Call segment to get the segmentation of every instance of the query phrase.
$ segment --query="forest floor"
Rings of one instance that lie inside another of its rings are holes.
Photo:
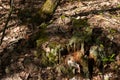
[[[41,51],[42,48],[46,54],[48,53],[51,45],[54,50],[57,44],[58,45],[63,45],[62,49],[66,47],[63,47],[68,44],[74,35],[78,35],[83,36],[84,34],[84,41],[86,42],[85,47],[86,47],[85,52],[89,51],[89,49],[88,48],[94,45],[100,45],[104,46],[105,53],[107,57],[106,58],[107,60],[105,65],[104,63],[104,67],[103,76],[99,71],[95,71],[98,69],[94,69],[93,74],[93,80],[103,80],[102,76],[103,78],[104,76],[104,80],[119,80],[120,78],[120,1],[118,0],[90,0],[72,1],[62,0],[56,10],[51,19],[48,23],[44,23],[39,26],[36,27],[36,24],[30,20],[31,18],[31,14],[36,12],[33,10],[36,9],[40,8],[44,0],[39,0],[35,1],[30,0],[25,2],[25,3],[20,0],[14,0],[14,10],[11,15],[10,19],[5,30],[4,39],[3,37],[2,43],[0,46],[0,79],[3,80],[86,80],[86,77],[82,76],[81,73],[72,73],[68,71],[66,71],[68,67],[64,67],[61,65],[65,64],[64,55],[67,56],[71,53],[73,53],[76,51],[70,52],[65,53],[64,51],[60,60],[64,62],[59,63],[55,62],[53,64],[54,59],[50,57],[47,58],[45,63],[42,62],[44,62],[43,58],[39,57],[41,56],[42,49]],[[2,36],[6,23],[10,9],[9,3],[8,0],[0,0],[0,38],[1,40]],[[51,62],[53,66],[49,66],[51,65],[45,66],[49,63],[47,59],[51,59]],[[43,26],[47,27],[45,29],[40,27],[45,27]],[[74,43],[79,44],[79,41]],[[47,45],[46,44],[50,46],[45,47],[43,47]],[[61,66],[63,70],[62,72],[61,70]],[[37,34],[37,38],[36,40],[36,36]],[[74,48],[74,46],[71,47]],[[47,36],[47,41],[46,39]]]

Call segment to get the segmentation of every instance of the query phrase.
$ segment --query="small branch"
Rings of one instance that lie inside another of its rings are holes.
[[[90,14],[99,14],[101,12],[111,12],[120,10],[120,7],[116,7],[116,8],[105,9],[97,10],[93,10],[85,12],[81,12],[77,14],[74,15],[73,13],[72,17],[79,16],[88,16]]]
[[[60,10],[59,7],[57,11],[54,15],[56,19],[57,18],[61,16],[62,15],[66,16],[67,17],[76,17],[80,16],[80,17],[84,16],[87,17],[89,15],[94,14],[98,14],[106,12],[110,12],[119,11],[120,9],[120,7],[118,5],[120,2],[116,3],[112,3],[108,1],[102,2],[104,1],[87,1],[87,3],[83,1],[82,3],[84,4],[81,4],[81,2],[75,3],[72,5],[73,4],[69,5],[66,5],[66,7],[62,7]]]
[[[4,27],[2,34],[2,36],[0,42],[0,46],[2,44],[5,33],[5,32],[7,28],[8,23],[10,19],[13,9],[13,0],[10,0],[10,9],[7,20]]]

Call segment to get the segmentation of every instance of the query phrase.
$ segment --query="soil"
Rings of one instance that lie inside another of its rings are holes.
[[[101,45],[105,46],[105,51],[107,56],[112,56],[110,55],[116,54],[112,57],[115,61],[108,61],[104,66],[104,70],[102,75],[99,71],[100,70],[95,69],[93,72],[92,79],[95,80],[102,80],[104,76],[104,80],[119,80],[120,78],[120,1],[118,0],[81,0],[79,1],[75,0],[68,1],[70,0],[61,0],[61,1],[55,12],[52,17],[51,20],[52,23],[47,24],[46,29],[44,30],[46,35],[48,36],[48,40],[46,42],[43,38],[42,46],[43,49],[44,45],[53,43],[58,44],[67,44],[73,35],[77,32],[81,34],[80,32],[84,32],[89,25],[90,31],[92,28],[92,42],[88,42],[88,37],[87,35],[85,39],[87,44],[85,46],[86,48],[85,50],[86,54],[90,46],[95,45],[99,43],[99,41],[102,41]],[[61,67],[63,67],[64,63],[65,62],[59,63],[58,64],[57,62],[55,66],[49,66],[45,67],[41,64],[42,58],[38,56],[42,56],[34,54],[39,50],[40,52],[41,48],[41,46],[39,49],[37,45],[36,46],[38,38],[39,40],[38,36],[43,35],[44,37],[44,33],[42,34],[43,29],[36,24],[36,23],[31,21],[32,16],[41,6],[44,2],[44,0],[14,0],[13,7],[14,5],[14,9],[11,15],[10,19],[6,28],[5,31],[4,37],[0,46],[0,79],[3,80],[85,80],[87,79],[80,74],[82,73],[76,73],[72,75],[68,72],[64,72],[60,71]],[[9,1],[7,0],[0,0],[0,38],[1,40],[2,36],[8,16],[10,9]],[[75,52],[76,51],[67,52],[63,51],[65,52],[62,52],[61,62],[63,60],[64,61],[65,57],[63,56],[67,56],[70,54]],[[49,51],[49,47],[48,47],[44,49],[46,52]],[[80,25],[82,26],[79,28],[75,28],[77,27]],[[36,35],[40,33],[41,31],[41,35]],[[68,68],[66,65],[64,69]],[[65,48],[64,45],[63,48]],[[89,28],[88,31],[89,33]]]

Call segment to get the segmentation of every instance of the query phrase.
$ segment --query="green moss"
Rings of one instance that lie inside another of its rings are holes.
[[[83,77],[88,78],[89,77],[88,64],[88,59],[84,57],[81,58],[81,63],[83,74],[82,72]]]
[[[87,20],[83,19],[84,20],[80,19],[74,19],[73,17],[72,21],[72,25],[76,28],[80,28],[87,27],[89,26],[87,22]]]
[[[85,29],[78,32],[77,30],[73,35],[73,37],[76,37],[77,38],[76,41],[80,40],[83,41],[87,42],[91,42],[92,38],[91,40],[92,30],[90,27],[86,27]]]
[[[111,35],[112,34],[116,33],[118,32],[114,29],[110,29],[109,31]]]
[[[41,64],[43,67],[52,66],[56,65],[57,63],[57,56],[56,56],[52,53],[47,53],[47,55],[44,51],[41,56]]]
[[[42,37],[44,38],[40,38],[35,42],[37,43],[37,47],[40,47],[43,43],[47,41],[49,39],[46,37]]]
[[[34,56],[38,58],[40,54],[36,51],[33,52]]]
[[[74,76],[73,69],[72,67],[66,66],[61,66],[60,69],[63,74],[64,75],[69,77],[73,77]]]
[[[47,53],[43,51],[39,53],[41,53],[41,57],[39,58],[41,58],[41,62],[42,66],[46,67],[49,66],[53,66],[57,64],[58,60],[58,56],[56,55],[57,51],[56,49],[56,45],[50,43],[52,46],[51,51],[48,53]],[[44,41],[40,41],[40,43],[42,42]],[[48,46],[49,46],[49,45],[48,44]]]
[[[44,29],[42,30],[46,29],[47,25],[48,27],[48,24],[43,22],[44,23],[40,23],[42,24],[38,27],[40,28]]]
[[[74,32],[73,36],[76,36],[83,41],[87,42],[91,42],[92,28],[91,29],[86,19],[73,19],[72,22],[73,27],[75,31]]]
[[[37,57],[40,56],[41,60],[42,67],[43,66],[45,67],[49,66],[53,66],[57,64],[58,60],[57,51],[58,51],[57,47],[59,43],[55,41],[49,42],[48,47],[52,50],[48,53],[44,52],[41,47],[42,44],[48,41],[49,41],[49,40],[48,36],[43,33],[44,34],[42,37],[42,34],[36,42],[37,44],[37,52],[33,54]]]
[[[44,42],[48,41],[48,38],[47,33],[44,32],[44,30],[41,30],[39,37],[36,41],[36,42],[37,47],[40,47]]]
[[[53,54],[55,53],[49,53],[49,56],[46,57],[48,57],[49,65],[52,66],[56,64],[57,64],[57,56]]]
[[[50,42],[49,46],[50,48],[54,48],[58,45],[61,44],[55,41],[52,42]]]
[[[46,56],[46,53],[44,52],[40,53],[42,54],[40,58],[41,58],[40,62],[42,67],[45,67],[49,66],[48,62],[49,64],[48,59]]]
[[[47,14],[51,14],[53,12],[54,6],[53,2],[51,0],[47,0],[43,6],[42,8],[42,12],[46,13]]]
[[[45,20],[48,16],[49,14],[49,16],[53,14],[55,10],[55,8],[56,8],[59,1],[60,0],[46,0],[46,1],[42,7],[39,11],[38,14],[39,14],[41,18]]]

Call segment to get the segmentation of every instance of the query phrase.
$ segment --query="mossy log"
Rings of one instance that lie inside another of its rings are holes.
[[[50,19],[57,7],[60,0],[46,0],[46,1],[38,12],[38,16],[40,16],[40,20],[42,20],[42,22]]]

